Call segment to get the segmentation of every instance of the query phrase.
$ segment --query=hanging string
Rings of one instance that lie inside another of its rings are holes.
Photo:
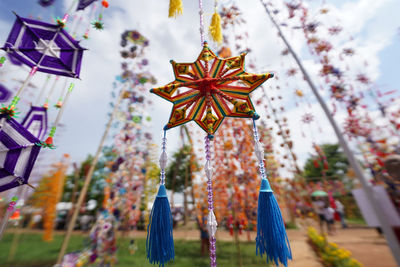
[[[63,104],[63,97],[65,93],[66,88],[67,90],[67,84],[68,80],[66,77],[64,85],[59,98],[55,106],[57,108],[61,108]]]
[[[208,214],[207,225],[209,234],[210,250],[210,267],[217,267],[216,256],[216,239],[215,235],[217,228],[217,223],[214,212],[213,192],[212,185],[212,181],[213,169],[211,165],[211,159],[210,140],[209,136],[205,136],[205,150],[206,158],[205,171],[207,178],[208,205],[209,215]]]
[[[259,141],[259,136],[256,124],[254,118],[253,121],[253,133],[255,145],[255,151],[257,158],[259,162],[259,171],[262,179],[267,179],[266,171],[265,170],[264,157],[264,153],[263,148],[260,142]]]
[[[0,239],[1,241],[4,231],[8,224],[10,216],[18,209],[17,203],[18,201],[21,197],[23,190],[24,187],[23,186],[19,186],[16,193],[15,194],[10,200],[9,207],[8,205],[7,210],[1,222],[0,227]],[[17,181],[22,185],[23,182],[22,179],[20,180]]]
[[[160,184],[163,185],[165,184],[165,176],[166,178],[165,170],[167,162],[166,144],[167,139],[166,138],[166,130],[164,130],[164,132],[162,140],[162,153],[161,153],[159,161],[161,170],[160,175]]]
[[[54,91],[56,86],[59,79],[59,76],[56,76],[56,77],[51,88],[46,97],[45,102],[43,106],[43,107],[48,108],[48,104],[51,96],[53,92]]]
[[[53,138],[55,134],[56,130],[57,127],[60,121],[67,102],[74,87],[74,83],[71,83],[69,87],[66,95],[64,101],[64,103],[59,110],[56,118],[50,131],[48,138],[43,142],[37,143],[36,145],[49,148],[54,149],[55,147],[53,143]]]
[[[91,21],[93,16],[94,16],[97,5],[96,7],[96,3],[93,3],[91,9],[89,16],[89,21]],[[86,29],[84,34],[83,37],[85,40],[89,39],[90,25],[89,23],[89,25]]]
[[[43,85],[41,90],[35,102],[35,105],[39,105],[41,99],[45,91],[50,80],[51,76],[52,75],[48,74],[45,81],[44,85]]]
[[[205,40],[204,25],[204,19],[203,15],[204,15],[203,5],[203,1],[201,0],[199,0],[199,8],[200,24],[200,30],[199,28],[201,40],[201,46],[203,46]]]

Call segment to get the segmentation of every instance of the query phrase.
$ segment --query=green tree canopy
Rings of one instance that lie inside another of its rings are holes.
[[[191,161],[192,154],[192,150],[190,145],[185,145],[178,150],[178,151],[174,153],[172,157],[171,162],[167,168],[166,173],[166,185],[165,183],[167,189],[174,189],[175,192],[183,192],[185,185],[185,176],[188,176],[188,186],[191,186],[192,179],[192,175],[189,170],[190,164],[194,164]]]
[[[343,179],[349,167],[349,163],[347,158],[341,150],[339,144],[324,144],[320,146],[326,157],[329,169],[325,170],[326,177],[330,179]],[[309,181],[320,181],[323,176],[324,167],[322,162],[318,160],[318,156],[312,156],[308,158],[305,164],[303,174],[305,178]],[[315,163],[317,159],[319,167]]]

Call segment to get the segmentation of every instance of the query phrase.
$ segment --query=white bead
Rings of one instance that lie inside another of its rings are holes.
[[[160,156],[159,162],[160,166],[161,169],[165,169],[167,164],[167,159],[168,159],[167,155],[165,151],[163,151]]]
[[[213,174],[213,168],[210,163],[210,161],[206,161],[205,168],[205,172],[208,179],[211,179]]]
[[[262,146],[262,145],[263,144],[258,141],[256,141],[255,146],[255,153],[259,161],[263,161],[264,159],[264,150]]]
[[[216,234],[218,224],[217,223],[216,218],[213,211],[212,211],[208,213],[207,226],[208,232],[210,236],[215,236],[215,232]]]

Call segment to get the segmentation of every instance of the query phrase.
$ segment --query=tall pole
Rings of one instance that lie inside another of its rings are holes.
[[[342,148],[348,159],[351,166],[354,170],[360,182],[370,204],[373,208],[375,215],[379,222],[389,246],[396,261],[398,266],[400,266],[400,246],[398,242],[383,210],[380,206],[377,198],[373,191],[373,188],[368,183],[360,166],[340,130],[329,110],[326,104],[320,95],[316,87],[301,62],[299,58],[292,48],[283,34],[279,26],[272,16],[268,8],[267,3],[262,0],[260,0],[264,7],[271,21],[277,29],[279,35],[287,47],[289,51],[298,65],[306,81],[317,99],[329,121],[330,122]]]
[[[68,226],[67,232],[63,241],[62,246],[57,259],[57,264],[60,264],[65,253],[73,230],[75,226],[78,215],[84,200],[90,184],[94,171],[95,167],[97,163],[103,147],[105,141],[112,124],[113,119],[116,113],[123,98],[124,93],[124,89],[122,89],[116,102],[114,108],[107,124],[101,140],[98,147],[97,151],[94,157],[89,170],[85,178],[84,184],[79,196],[78,200],[74,208],[73,214]]]

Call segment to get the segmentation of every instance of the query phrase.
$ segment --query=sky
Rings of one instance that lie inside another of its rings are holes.
[[[201,49],[199,33],[198,2],[183,0],[184,14],[174,19],[168,19],[168,0],[151,0],[109,0],[110,7],[103,12],[105,28],[102,32],[91,29],[89,40],[82,40],[81,45],[89,49],[84,56],[80,80],[75,82],[75,88],[62,119],[64,127],[56,133],[55,140],[58,149],[46,152],[47,159],[53,161],[61,158],[64,153],[70,154],[72,161],[82,161],[89,154],[94,154],[104,131],[110,109],[112,86],[114,79],[120,72],[120,35],[123,31],[136,29],[150,40],[150,46],[146,52],[153,75],[157,78],[157,85],[161,86],[173,80],[173,74],[169,60],[173,59],[177,62],[193,62]],[[357,0],[347,1],[336,1],[326,1],[333,15],[345,30],[344,37],[336,39],[337,45],[343,46],[348,44],[349,35],[353,37],[351,45],[361,54],[361,58],[350,63],[357,69],[366,71],[377,85],[390,89],[399,89],[398,71],[400,55],[400,19],[396,13],[400,8],[400,0]],[[260,1],[256,0],[236,1],[247,22],[246,27],[249,36],[247,42],[252,49],[249,56],[261,71],[274,70],[279,78],[284,78],[283,70],[294,63],[289,59],[283,63],[280,56],[283,46],[270,22]],[[13,11],[24,17],[41,17],[48,22],[52,17],[61,16],[70,7],[72,0],[57,0],[54,6],[48,9],[41,8],[34,0],[0,0],[0,43],[4,44],[15,18]],[[293,84],[306,87],[299,74],[296,79],[288,84],[291,88],[283,88],[281,93],[285,99],[280,104],[289,107],[285,115],[289,120],[295,150],[302,164],[312,150],[310,137],[307,141],[301,137],[299,111],[293,107]],[[161,143],[162,128],[169,119],[171,104],[149,93],[148,97],[156,104],[148,110],[153,119],[152,123],[155,143]],[[319,84],[318,70],[300,33],[284,28],[284,32],[302,59],[306,67]],[[334,134],[323,114],[310,93],[305,92],[314,115],[323,133],[319,133],[314,124],[313,137],[320,142],[335,142]],[[14,79],[23,79],[28,71],[9,66],[0,69],[0,82],[12,88],[16,86]],[[179,143],[179,134],[176,128],[168,131],[168,153],[175,150]],[[93,18],[89,18],[90,8],[76,15],[76,19],[83,18],[77,32],[80,36]],[[209,22],[213,11],[213,1],[204,0],[206,26]],[[29,89],[21,108],[22,112],[29,101],[38,94],[38,89]],[[39,72],[32,81],[38,87],[42,86],[46,75]],[[319,6],[319,1],[307,1],[311,8]],[[277,20],[284,21],[287,15],[278,13]],[[339,123],[345,116],[339,110],[337,117]],[[50,110],[50,122],[56,115],[55,110]],[[282,5],[282,1],[273,1],[277,6]],[[363,65],[364,60],[368,60],[368,68]],[[274,86],[274,81],[268,81],[269,85]],[[220,1],[220,3],[230,3],[234,1]],[[189,123],[190,127],[198,127],[193,123]],[[112,143],[111,135],[106,142]],[[64,83],[60,82],[59,91]],[[260,115],[266,114],[260,109]],[[100,12],[98,7],[94,13]],[[210,45],[215,48],[215,44]]]

